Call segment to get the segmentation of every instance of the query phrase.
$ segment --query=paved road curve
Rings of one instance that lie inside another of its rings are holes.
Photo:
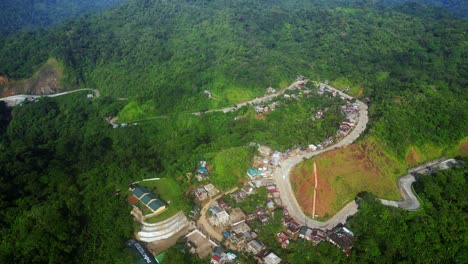
[[[341,223],[345,223],[347,218],[355,214],[358,210],[358,206],[355,201],[349,203],[329,220],[325,222],[316,221],[306,216],[300,207],[293,192],[289,176],[292,169],[297,165],[307,159],[321,154],[333,149],[343,147],[352,144],[361,134],[365,130],[368,120],[368,109],[367,105],[357,99],[359,106],[359,112],[357,124],[353,131],[339,142],[324,149],[311,153],[305,153],[301,155],[285,159],[280,164],[274,173],[273,177],[277,183],[284,206],[288,209],[290,215],[300,223],[315,228],[330,229]],[[402,196],[402,201],[379,200],[385,205],[397,207],[409,210],[417,210],[420,206],[419,200],[411,187],[413,182],[417,180],[414,174],[421,174],[430,173],[439,170],[447,169],[457,163],[454,159],[441,159],[432,161],[409,170],[409,174],[400,178],[398,182],[398,187]],[[338,92],[342,96],[348,99],[352,99],[352,97],[327,85],[320,83],[320,84]]]
[[[357,123],[354,129],[345,137],[339,142],[324,149],[310,153],[305,153],[298,156],[288,158],[282,161],[279,167],[274,171],[273,177],[277,183],[284,206],[288,209],[290,215],[303,225],[307,225],[313,228],[330,229],[337,225],[339,223],[344,223],[347,217],[356,213],[358,206],[354,201],[348,204],[334,216],[326,222],[320,222],[312,219],[305,215],[298,203],[293,192],[289,177],[291,170],[305,159],[310,159],[310,158],[326,152],[333,149],[342,147],[353,143],[361,134],[365,130],[368,120],[368,106],[362,102],[358,100],[355,102],[359,103],[359,111]],[[320,85],[326,85],[330,90],[335,91],[341,96],[348,99],[352,99],[352,97],[332,87],[321,83]]]
[[[419,174],[430,174],[436,171],[448,169],[458,163],[453,159],[441,158],[443,159],[434,160],[409,170],[409,174],[401,177],[398,181],[398,188],[403,199],[399,201],[395,201],[380,199],[381,203],[385,205],[390,206],[401,208],[412,211],[420,209],[420,204],[419,200],[414,192],[412,188],[412,184],[417,180]]]

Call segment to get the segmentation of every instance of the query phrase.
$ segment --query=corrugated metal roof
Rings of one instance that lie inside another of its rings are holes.
[[[157,198],[155,199],[157,200],[154,200],[150,203],[148,205],[153,211],[157,211],[160,208],[166,205],[163,201]]]
[[[150,192],[146,189],[142,187],[135,187],[132,192],[136,197],[140,199],[145,193],[149,193]]]
[[[158,198],[151,193],[149,193],[142,197],[140,201],[145,204],[148,204],[151,200],[156,199]]]

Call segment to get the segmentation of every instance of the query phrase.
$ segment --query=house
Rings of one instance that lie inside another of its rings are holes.
[[[212,255],[212,257],[210,263],[213,264],[221,264],[225,262],[221,260],[223,259],[217,255]]]
[[[263,224],[265,224],[269,222],[269,220],[268,216],[264,215],[257,215],[257,219]]]
[[[257,263],[268,264],[277,264],[281,263],[281,258],[280,258],[275,254],[272,252],[268,250],[264,250],[255,256],[255,259],[259,262]]]
[[[208,198],[208,194],[206,190],[204,189],[206,188],[199,188],[194,191],[194,193],[195,195],[199,201],[203,201]]]
[[[273,193],[278,192],[277,187],[275,185],[271,185],[266,187],[268,193]]]
[[[260,178],[258,177],[263,177],[265,175],[263,171],[259,169],[253,169],[251,168],[247,170],[247,174],[251,179]]]
[[[219,226],[228,224],[229,220],[229,214],[224,210],[221,211],[215,214],[211,217],[209,219],[213,226]]]
[[[263,179],[259,180],[255,182],[255,186],[258,188],[264,186],[274,185],[275,183],[276,182],[272,179]]]
[[[259,208],[258,208],[255,212],[257,216],[261,215],[265,215],[266,214],[266,210],[262,207],[261,207]]]
[[[287,228],[288,233],[292,236],[293,236],[297,235],[301,227],[296,221],[292,221],[288,223]]]
[[[222,264],[227,262],[236,258],[236,256],[235,255],[231,253],[226,251],[223,247],[219,246],[217,248],[216,246],[212,252],[212,257],[210,263],[215,264]]]
[[[308,241],[314,241],[312,242],[316,245],[321,242],[325,240],[326,240],[327,237],[326,232],[323,231],[319,229],[313,229],[307,226],[302,226],[299,233],[299,237]]]
[[[252,221],[257,217],[255,213],[251,212],[250,214],[249,212],[246,216],[246,220],[248,221]]]
[[[217,195],[220,191],[212,184],[211,183],[209,184],[204,186],[205,189],[210,197]]]
[[[222,211],[222,210],[219,206],[215,205],[213,206],[211,206],[208,210],[212,215],[216,215],[218,213]]]
[[[281,152],[277,151],[276,151],[272,154],[271,158],[271,162],[275,165],[277,165],[281,160],[282,156]]]
[[[245,220],[241,220],[243,221],[238,222],[231,227],[231,231],[237,234],[242,233],[248,232],[250,231],[250,227],[246,224]]]
[[[200,166],[202,167],[199,167],[196,173],[196,176],[195,176],[198,181],[201,181],[209,177],[209,173],[208,169],[204,166]],[[205,163],[204,165],[206,165]]]
[[[353,245],[354,234],[348,229],[341,224],[339,224],[339,225],[330,231],[326,239],[331,243],[340,248],[348,255],[351,253],[351,249]]]
[[[153,212],[153,214],[158,214],[167,209],[167,204],[146,189],[142,187],[134,185],[131,189],[133,196],[136,198],[143,204]]]
[[[248,194],[243,190],[245,189],[241,190],[230,195],[235,199],[235,201],[239,203],[240,202],[244,200],[248,197]]]
[[[266,203],[267,205],[267,209],[271,211],[273,211],[275,208],[275,203],[272,199],[268,198]]]
[[[220,208],[224,210],[228,209],[230,207],[227,201],[228,200],[226,200],[223,198],[219,198],[218,200],[217,198],[217,203]]]
[[[316,146],[312,144],[311,144],[307,147],[312,151],[316,151],[317,150],[317,146]]]
[[[245,184],[242,189],[241,191],[245,193],[247,195],[253,194],[255,189],[255,185],[253,184]]]
[[[272,87],[268,87],[266,90],[267,93],[272,94],[276,92],[276,90]]]
[[[257,254],[264,248],[264,244],[254,239],[247,243],[246,251],[250,252],[255,255],[256,254]]]
[[[242,233],[231,232],[231,233],[228,239],[230,243],[236,246],[237,250],[242,250],[245,246],[246,241],[247,237],[246,233],[242,232]]]
[[[289,245],[290,241],[289,240],[289,236],[284,232],[282,231],[276,234],[277,238],[277,241],[282,244],[282,247],[285,248]]]
[[[230,221],[232,225],[234,225],[240,222],[245,221],[246,217],[246,214],[239,208],[233,208],[230,212]]]
[[[195,229],[185,236],[187,240],[186,244],[185,245],[189,252],[193,254],[197,254],[200,258],[204,258],[208,256],[214,247],[216,247],[219,245],[210,239],[198,229]]]

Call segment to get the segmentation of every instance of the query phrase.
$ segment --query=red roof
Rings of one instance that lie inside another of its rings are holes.
[[[137,198],[133,195],[128,197],[128,202],[133,205],[137,203],[138,203],[138,198]]]
[[[267,186],[267,190],[269,193],[273,193],[277,192],[277,190],[276,186]]]
[[[212,256],[212,260],[213,260],[217,262],[218,262],[222,259],[218,256],[216,255],[214,255]]]

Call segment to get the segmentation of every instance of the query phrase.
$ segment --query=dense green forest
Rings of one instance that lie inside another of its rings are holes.
[[[332,84],[351,85],[369,105],[370,128],[366,133],[382,143],[388,152],[403,160],[410,146],[432,146],[441,154],[449,154],[468,135],[468,105],[467,22],[438,7],[394,1],[389,6],[377,1],[242,0],[238,1],[204,0],[130,0],[103,13],[71,20],[51,28],[22,31],[0,38],[0,76],[16,79],[28,78],[51,57],[57,58],[64,67],[63,86],[69,89],[76,87],[97,87],[103,96],[89,101],[83,93],[28,103],[10,110],[0,103],[0,262],[129,263],[132,257],[123,249],[125,240],[132,237],[133,228],[125,191],[128,184],[145,176],[178,178],[182,189],[193,187],[194,181],[179,180],[202,159],[214,164],[212,181],[224,190],[238,183],[237,178],[244,173],[255,151],[247,145],[252,141],[283,150],[322,140],[335,131],[342,118],[338,100],[313,97],[290,102],[282,99],[279,109],[259,119],[252,110],[244,108],[234,113],[217,113],[195,116],[191,112],[235,104],[263,93],[267,87],[285,88],[299,73],[313,80],[330,80]],[[349,223],[357,235],[355,253],[348,259],[336,248],[324,244],[311,251],[308,243],[297,243],[281,255],[292,263],[306,259],[321,262],[388,262],[430,260],[434,262],[457,262],[466,259],[465,227],[466,209],[463,193],[466,188],[466,168],[423,177],[415,186],[425,205],[422,211],[410,213],[381,206],[368,195],[361,202],[361,212]],[[57,12],[57,20],[45,21],[38,13],[20,20],[9,20],[2,35],[27,27],[38,18],[46,26],[73,15],[47,9],[50,13]],[[150,117],[163,117],[125,128],[112,129],[104,119],[116,116],[127,122],[142,117],[135,112],[141,112]],[[309,121],[312,112],[325,107],[330,108],[324,119],[316,122]],[[172,248],[173,259],[191,259]],[[203,90],[210,90],[218,100],[210,100],[203,95]],[[189,205],[188,198],[181,194],[182,202]],[[127,97],[129,101],[118,101],[117,97]],[[100,1],[108,4],[120,1]]]
[[[446,9],[450,12],[461,18],[466,19],[468,18],[468,2],[463,0],[383,0],[382,3],[386,5],[391,4],[399,4],[403,3],[408,2],[408,6],[415,5],[424,4],[428,4],[430,8],[441,8]],[[421,15],[425,15],[422,12]]]
[[[466,39],[467,21],[458,19],[439,9],[418,5],[406,8],[407,4],[384,6],[365,2],[301,1],[237,1],[227,3],[223,1],[152,1],[132,0],[100,15],[72,21],[51,30],[36,32],[26,32],[11,36],[0,44],[0,74],[15,79],[27,77],[51,56],[56,57],[65,65],[65,83],[67,87],[80,86],[99,88],[103,94],[118,97],[128,97],[138,102],[152,102],[155,115],[163,113],[204,109],[212,107],[212,103],[200,99],[203,90],[208,89],[221,99],[215,106],[234,104],[239,100],[262,92],[267,86],[284,86],[298,73],[316,80],[340,80],[363,88],[364,95],[372,100],[371,119],[375,120],[371,131],[399,156],[403,157],[409,145],[434,144],[440,146],[452,146],[465,136],[468,129],[465,120],[467,116],[466,104],[468,67],[466,61]]]
[[[367,195],[360,203],[360,211],[349,223],[356,236],[356,242],[351,260],[355,263],[394,263],[403,261],[409,263],[464,263],[468,257],[468,247],[467,242],[468,226],[466,225],[468,204],[465,198],[468,185],[468,170],[464,166],[460,168],[439,172],[434,175],[422,175],[413,187],[423,202],[423,209],[415,212],[408,212],[399,209],[386,207],[381,204],[371,195]]]
[[[83,15],[99,12],[123,2],[125,0],[9,0],[0,2],[0,38],[5,35],[15,32],[19,30],[30,29],[42,27],[48,27],[68,19],[74,18]]]

